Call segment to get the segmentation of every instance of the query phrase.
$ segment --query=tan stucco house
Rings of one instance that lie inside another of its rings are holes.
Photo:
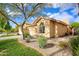
[[[26,30],[28,29],[29,34],[34,37],[41,35],[42,35],[48,38],[57,37],[64,36],[65,34],[69,34],[71,30],[69,26],[69,25],[64,22],[58,20],[52,19],[54,18],[42,17],[43,16],[39,17],[31,24],[27,24],[27,22],[24,26],[24,28],[28,28]]]

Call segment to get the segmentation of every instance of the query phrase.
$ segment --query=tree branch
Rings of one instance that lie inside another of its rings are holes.
[[[14,4],[22,13],[23,11],[17,4]]]
[[[24,9],[24,5],[25,4],[21,3],[23,11],[22,12],[24,16],[25,20],[27,18],[26,15],[26,13]]]
[[[11,21],[17,25],[19,25],[17,23],[6,16],[3,12],[3,11],[0,10],[0,14],[4,16],[6,19]]]
[[[14,4],[23,14],[25,19],[27,19],[26,14],[24,8],[24,4],[21,3],[22,9],[16,4]]]
[[[27,19],[28,18],[31,16],[34,11],[41,3],[39,3],[35,5],[32,10],[27,17],[27,18],[26,17],[22,25],[24,25]],[[26,15],[25,14],[25,16],[26,16]]]
[[[25,11],[24,9],[24,5],[25,4],[21,3],[23,11]]]

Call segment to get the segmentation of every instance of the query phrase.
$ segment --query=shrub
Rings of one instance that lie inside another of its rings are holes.
[[[68,47],[68,42],[60,41],[59,44],[60,47],[64,48]]]
[[[30,42],[31,37],[32,38],[28,32],[26,32],[25,31],[24,36],[26,39],[27,44],[29,42]]]
[[[78,34],[79,36],[79,27],[75,29],[75,34]]]
[[[31,38],[31,36],[29,34],[26,39],[26,42],[29,43]]]
[[[38,39],[39,46],[40,48],[44,48],[47,42],[47,39],[43,36],[39,36]]]
[[[0,33],[6,32],[5,31],[5,30],[0,28]]]
[[[75,55],[79,55],[79,36],[71,38],[70,42],[69,40],[70,44],[70,47],[72,51],[72,54]]]
[[[30,36],[28,32],[24,32],[24,36],[27,38],[29,36]]]

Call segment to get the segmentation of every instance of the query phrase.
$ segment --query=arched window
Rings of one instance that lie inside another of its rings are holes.
[[[41,33],[45,33],[45,27],[43,23],[42,22],[39,26],[39,32]]]

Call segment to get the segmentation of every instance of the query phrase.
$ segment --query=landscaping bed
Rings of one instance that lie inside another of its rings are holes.
[[[12,39],[8,40],[1,40],[0,43],[0,56],[41,56],[42,54],[35,50],[31,48],[26,47],[20,43],[19,43],[17,39]]]

